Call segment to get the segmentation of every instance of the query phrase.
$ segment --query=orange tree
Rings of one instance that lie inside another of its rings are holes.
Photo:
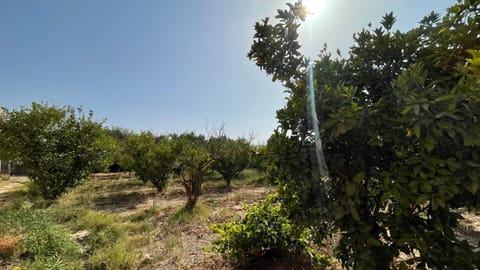
[[[102,127],[102,123],[93,121],[93,115],[91,111],[88,116],[84,115],[81,109],[75,109],[69,106],[63,107],[50,106],[46,104],[32,103],[31,107],[24,107],[7,113],[5,117],[0,119],[0,157],[12,161],[16,164],[20,165],[26,175],[32,179],[32,189],[46,199],[55,199],[69,188],[83,183],[97,164],[108,155],[111,150],[111,142]]]
[[[214,161],[208,150],[208,142],[203,135],[197,135],[192,132],[178,135],[174,133],[171,137],[174,144],[173,150],[176,156],[173,172],[181,178],[181,182],[185,189],[187,197],[187,202],[185,208],[188,211],[193,210],[202,192],[202,185],[208,174]]]
[[[250,157],[250,145],[248,141],[240,138],[235,140],[224,135],[216,137],[211,137],[208,142],[208,146],[209,152],[213,160],[212,168],[221,174],[223,178],[226,182],[226,186],[229,187],[233,178],[238,176],[242,170],[243,170],[248,166]]]
[[[136,175],[144,182],[150,182],[155,186],[158,192],[162,192],[167,185],[171,175],[175,160],[172,143],[170,139],[166,137],[156,137],[150,132],[142,132],[139,134],[129,134],[122,145],[120,165],[130,169],[134,170]]]
[[[280,187],[279,191],[288,216],[298,224],[312,228],[319,243],[330,229],[340,234],[338,256],[344,265],[356,269],[406,269],[408,265],[414,265],[419,269],[478,269],[480,265],[480,252],[456,236],[453,230],[461,217],[456,209],[478,207],[480,200],[480,29],[479,2],[471,0],[459,0],[442,19],[437,13],[431,13],[420,22],[418,27],[405,32],[393,31],[395,17],[391,13],[384,16],[378,27],[365,29],[354,35],[354,43],[347,58],[333,57],[324,49],[313,65],[315,102],[318,122],[312,121],[307,77],[308,61],[299,51],[298,30],[306,15],[301,3],[288,4],[288,9],[278,11],[275,25],[267,18],[255,25],[256,34],[248,57],[275,80],[283,82],[288,94],[287,105],[277,112],[279,126],[268,142]],[[315,124],[320,132],[328,173],[327,177],[322,177],[319,168],[323,165],[316,159]],[[394,264],[394,260],[402,252],[411,255],[410,259]]]

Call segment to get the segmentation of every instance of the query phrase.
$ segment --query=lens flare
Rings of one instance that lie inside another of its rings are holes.
[[[318,15],[322,12],[324,4],[324,1],[322,0],[303,0],[302,2],[308,12],[314,15]]]

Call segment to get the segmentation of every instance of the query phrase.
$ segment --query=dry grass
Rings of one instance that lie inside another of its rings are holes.
[[[76,188],[60,198],[48,211],[60,222],[75,232],[86,230],[90,238],[81,242],[89,257],[86,264],[92,266],[120,267],[126,269],[229,269],[233,267],[219,255],[203,251],[218,236],[209,229],[210,224],[228,221],[239,218],[243,215],[242,203],[250,204],[265,198],[268,193],[272,192],[274,188],[255,185],[257,175],[249,171],[244,178],[232,181],[232,188],[225,188],[223,182],[215,178],[207,181],[197,207],[191,212],[184,211],[186,197],[183,187],[174,180],[163,193],[158,194],[152,186],[144,184],[136,178],[114,175],[110,179],[105,175],[95,177],[85,185]],[[108,241],[112,242],[109,249],[101,247]]]
[[[480,211],[465,211],[461,214],[464,220],[461,220],[457,231],[457,236],[461,239],[465,239],[469,244],[473,246],[477,246],[480,242]]]
[[[105,175],[76,188],[61,198],[47,210],[61,224],[68,227],[73,233],[85,230],[88,231],[88,237],[80,242],[84,251],[82,259],[86,265],[96,266],[121,267],[125,269],[197,269],[195,270],[212,269],[224,270],[233,268],[229,261],[215,254],[205,251],[210,245],[211,241],[219,238],[209,228],[210,224],[226,222],[241,218],[245,214],[241,204],[251,204],[261,200],[274,191],[273,187],[258,185],[262,176],[251,171],[245,171],[240,178],[233,181],[231,189],[226,188],[221,180],[211,178],[204,186],[204,191],[199,200],[199,205],[192,213],[184,211],[183,207],[187,200],[182,186],[174,180],[162,194],[157,194],[153,187],[127,175],[114,175],[109,178]],[[480,213],[464,211],[464,219],[461,223],[458,234],[476,245],[480,239]],[[21,237],[16,235],[6,235],[0,238],[0,256],[4,254],[11,255],[17,248],[21,248]],[[327,248],[321,250],[324,254],[333,255],[332,250],[335,245],[335,239],[329,239],[326,244]],[[337,262],[331,269],[342,269]],[[9,181],[0,182],[0,189],[5,186]],[[14,189],[21,188],[22,184],[13,184]],[[8,193],[8,187],[2,190]],[[286,265],[279,265],[280,269]]]
[[[19,253],[21,251],[22,247],[21,243],[22,237],[18,235],[16,235],[6,234],[8,235],[0,236],[0,257],[5,257],[3,258],[10,257],[16,257],[15,255]]]

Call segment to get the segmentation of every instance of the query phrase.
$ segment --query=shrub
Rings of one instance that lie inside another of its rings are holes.
[[[245,266],[263,259],[275,261],[276,260],[287,258],[306,260],[316,269],[324,269],[329,263],[328,258],[318,253],[315,249],[310,246],[312,239],[310,229],[299,229],[283,214],[281,202],[277,201],[275,196],[270,196],[265,200],[257,204],[245,208],[247,212],[244,218],[238,221],[228,223],[218,224],[212,226],[213,231],[221,235],[221,239],[213,242],[212,247],[213,251],[224,254],[238,264]]]

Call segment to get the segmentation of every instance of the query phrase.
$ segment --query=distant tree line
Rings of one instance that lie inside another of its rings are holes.
[[[105,128],[102,122],[94,121],[92,111],[86,115],[81,108],[76,109],[68,106],[62,107],[34,103],[29,107],[25,107],[5,113],[0,120],[0,159],[9,160],[23,169],[25,174],[32,179],[31,190],[47,199],[55,199],[68,189],[83,183],[92,172],[104,172],[109,170],[124,171],[132,171],[143,181],[152,183],[160,193],[173,177],[179,177],[187,195],[187,209],[191,210],[195,205],[202,191],[201,187],[210,171],[214,170],[221,174],[229,188],[232,179],[238,176],[240,172],[248,166],[253,152],[250,143],[245,139],[230,139],[222,132],[209,138],[192,132],[157,136],[149,132],[136,133],[127,129],[119,128]]]

